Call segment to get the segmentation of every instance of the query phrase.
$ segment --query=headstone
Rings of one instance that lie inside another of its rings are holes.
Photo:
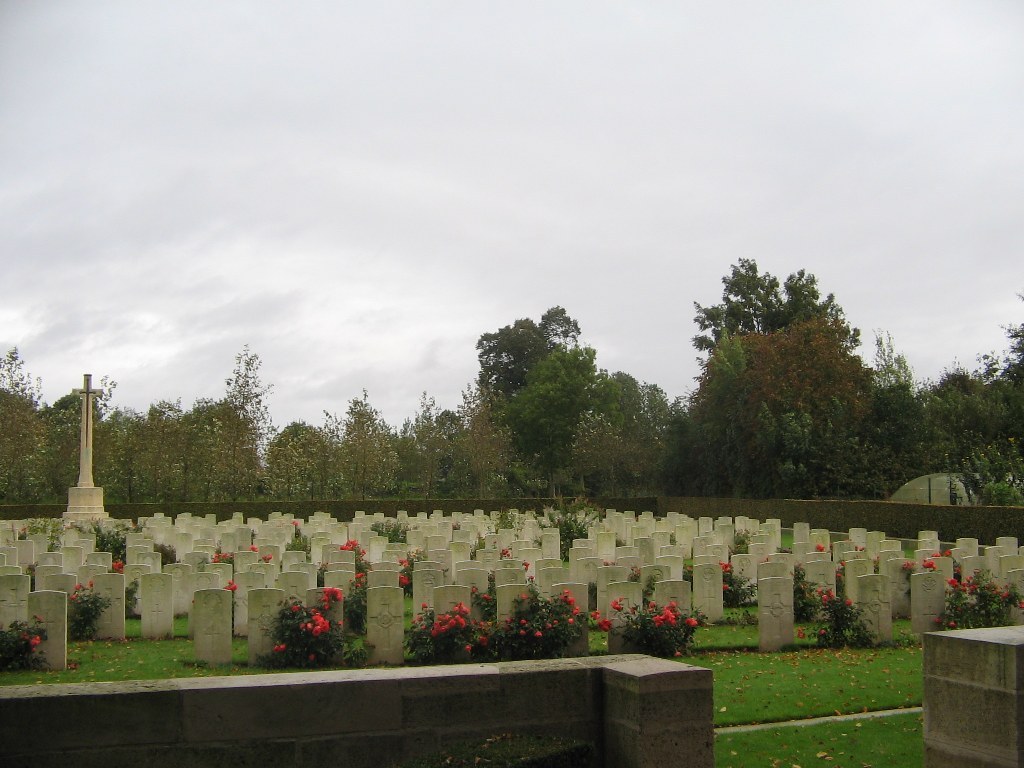
[[[859,578],[873,573],[873,565],[871,561],[866,559],[850,559],[846,561],[844,572],[844,580],[845,596],[855,602],[859,602]]]
[[[366,643],[370,648],[368,662],[372,664],[383,664],[400,665],[403,661],[404,613],[404,592],[401,587],[371,587],[367,589],[367,608]]]
[[[471,588],[458,585],[446,585],[435,588],[433,598],[435,613],[445,613],[450,611],[459,604],[461,604],[469,608],[471,604]]]
[[[308,589],[315,587],[315,583],[311,585],[307,574],[297,571],[284,571],[278,575],[276,582],[276,587],[284,591],[287,598],[303,599]]]
[[[623,630],[626,623],[625,618],[634,608],[641,609],[643,604],[642,593],[642,585],[637,582],[621,581],[608,584],[608,608],[607,613],[601,612],[611,620],[612,627],[608,634],[608,651],[612,654],[625,652]],[[619,604],[623,610],[617,611],[611,607]]]
[[[272,633],[274,621],[285,600],[284,592],[280,589],[259,588],[248,591],[248,659],[250,667],[258,665],[261,659],[270,655],[274,644]]]
[[[940,622],[944,610],[946,581],[941,573],[937,571],[924,571],[912,574],[910,578],[911,588],[911,623],[912,631],[919,634],[936,630],[940,628]]]
[[[44,668],[54,670],[62,670],[67,668],[68,597],[67,593],[59,591],[34,591],[28,594],[27,605],[28,615],[39,619],[39,623],[46,632],[46,637],[37,647],[35,652],[43,661]]]
[[[805,579],[819,588],[830,591],[835,595],[836,589],[836,568],[834,563],[829,560],[823,560],[821,561],[813,561],[806,563],[804,567],[805,575]]]
[[[708,564],[704,565],[695,565],[693,571],[693,606],[698,609],[706,616],[709,623],[714,623],[721,620],[724,615],[723,590],[723,576],[721,567],[717,564]]]
[[[249,626],[248,613],[249,593],[254,589],[263,588],[265,583],[261,574],[253,572],[243,572],[236,574],[234,581],[236,588],[233,593],[233,632],[235,636],[243,637],[247,635]]]
[[[140,580],[141,634],[144,639],[164,639],[173,637],[173,579],[169,574],[157,573],[144,573]]]
[[[870,574],[858,577],[857,582],[858,605],[862,608],[865,625],[876,643],[888,642],[892,640],[892,616],[890,600],[890,588],[888,576],[878,574]]]
[[[793,580],[789,578],[767,578],[758,580],[758,620],[759,650],[763,652],[776,651],[794,642],[794,607]]]
[[[15,574],[13,575],[0,575],[0,628],[5,628],[12,622],[17,621],[26,622],[29,616],[28,607],[28,596],[31,591],[31,577],[26,574]]]
[[[194,651],[196,660],[212,665],[226,665],[232,662],[232,610],[233,594],[227,589],[202,589],[195,592],[193,610]],[[149,578],[163,576],[163,574],[151,574]]]
[[[666,606],[670,603],[675,603],[680,610],[684,612],[691,611],[692,605],[691,586],[689,582],[680,579],[663,581],[656,583],[653,598],[656,604],[660,606]]]
[[[95,593],[110,600],[110,604],[101,614],[97,623],[97,639],[104,639],[123,640],[125,636],[125,577],[118,573],[103,573],[93,577],[93,588]]]

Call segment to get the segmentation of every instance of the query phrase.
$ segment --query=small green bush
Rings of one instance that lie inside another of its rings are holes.
[[[945,629],[960,629],[1005,626],[1012,624],[1011,609],[1017,607],[1023,607],[1021,593],[1012,585],[1004,589],[995,583],[988,572],[980,571],[973,578],[969,577],[960,581],[953,579],[948,582],[943,615],[938,628]]]
[[[830,590],[816,590],[820,603],[819,613],[822,622],[817,629],[817,641],[819,646],[826,648],[859,647],[870,647],[875,643],[864,622],[862,610],[848,598],[838,597]]]
[[[47,638],[46,630],[37,620],[30,624],[25,622],[15,621],[10,623],[6,629],[0,629],[0,671],[34,669],[42,668],[43,659],[35,652],[38,645]]]
[[[535,585],[531,584],[514,600],[512,615],[505,620],[495,625],[490,642],[494,652],[499,658],[509,660],[546,659],[563,657],[570,645],[582,636],[586,616],[575,604],[575,600],[568,591],[550,598],[541,597]]]
[[[110,607],[112,600],[95,593],[91,580],[87,585],[77,584],[68,599],[68,639],[75,641],[91,640],[95,639],[98,629],[98,623],[103,611]]]

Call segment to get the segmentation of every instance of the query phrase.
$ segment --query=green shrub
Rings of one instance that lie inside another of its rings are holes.
[[[19,621],[15,621],[10,623],[6,629],[0,629],[0,671],[42,668],[43,660],[36,652],[37,646],[47,637],[45,628],[36,620],[31,624]]]
[[[821,601],[816,585],[806,579],[806,572],[802,565],[796,564],[794,568],[793,585],[794,620],[799,623],[804,623],[812,621],[816,618]]]
[[[575,600],[568,591],[550,598],[541,597],[535,585],[531,584],[514,600],[512,615],[495,625],[490,641],[493,651],[499,658],[509,660],[547,659],[563,657],[570,645],[582,636],[586,616],[575,604]]]
[[[385,537],[391,543],[406,543],[409,526],[406,524],[397,520],[389,518],[381,522],[376,522],[371,525],[371,530],[375,531],[378,535]]]
[[[482,740],[455,744],[435,754],[421,757],[401,763],[400,768],[465,768],[483,766],[490,768],[589,768],[595,764],[595,750],[591,744],[561,738],[524,735],[503,734]]]
[[[260,660],[263,665],[275,668],[315,668],[341,663],[351,666],[361,666],[365,661],[365,654],[361,648],[347,642],[342,621],[330,621],[326,616],[334,603],[342,600],[342,591],[335,588],[325,588],[319,603],[314,606],[306,606],[301,600],[289,599],[274,618],[272,629],[274,645],[270,654]]]
[[[756,585],[749,580],[735,573],[731,563],[720,563],[723,573],[723,603],[726,608],[740,608],[755,604],[755,591]]]
[[[485,625],[470,618],[470,608],[459,602],[454,608],[446,612],[438,613],[422,604],[422,612],[416,616],[405,636],[404,645],[414,661],[421,664],[447,664],[465,662],[490,656],[488,636]]]
[[[973,578],[969,577],[960,581],[953,579],[948,582],[945,599],[944,611],[940,621],[940,629],[960,629],[1004,626],[1012,624],[1011,609],[1017,607],[1023,607],[1021,594],[1013,585],[1003,588],[995,583],[988,572],[979,570]]]
[[[68,599],[68,639],[76,641],[91,640],[95,639],[101,614],[113,603],[110,599],[95,593],[91,580],[87,585],[77,584]]]
[[[706,619],[699,610],[684,612],[673,601],[660,608],[656,603],[645,601],[642,607],[633,606],[627,611],[616,601],[612,601],[611,606],[612,610],[618,612],[623,620],[622,635],[626,643],[641,652],[664,658],[678,657],[688,653],[693,643],[696,629],[706,623]]]
[[[875,643],[864,622],[862,610],[848,598],[838,597],[830,590],[819,590],[815,591],[821,601],[818,611],[822,622],[817,629],[817,641],[819,646],[829,648],[856,647],[870,647]]]

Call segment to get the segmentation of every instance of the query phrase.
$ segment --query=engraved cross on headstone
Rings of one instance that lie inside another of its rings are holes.
[[[96,397],[103,394],[103,390],[91,388],[91,374],[84,374],[83,389],[73,389],[73,393],[79,395],[82,399],[82,408],[80,438],[80,471],[78,483],[78,487],[87,488],[94,488],[92,468],[93,422],[93,403]]]

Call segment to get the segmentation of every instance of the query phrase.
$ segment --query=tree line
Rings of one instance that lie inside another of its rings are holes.
[[[561,306],[549,309],[537,320],[523,318],[478,338],[479,371],[455,409],[442,409],[424,392],[417,412],[397,429],[385,422],[365,391],[340,415],[325,412],[320,425],[297,421],[277,429],[267,407],[273,388],[260,377],[261,360],[247,347],[238,353],[221,399],[201,399],[185,410],[180,400],[156,402],[145,412],[113,405],[114,381],[102,380],[105,394],[96,401],[94,474],[108,501],[140,502],[397,497],[494,497],[546,494],[627,496],[656,494],[807,498],[886,498],[906,481],[925,473],[946,472],[961,476],[972,502],[1024,504],[1024,325],[1007,327],[1009,350],[981,356],[974,371],[953,364],[935,381],[919,382],[889,336],[878,335],[871,366],[855,353],[861,338],[832,294],[822,297],[815,277],[801,270],[781,281],[744,258],[723,278],[722,303],[695,307],[701,370],[694,392],[671,400],[659,386],[598,368],[596,349],[580,343],[581,327]],[[76,479],[81,400],[71,393],[48,405],[15,347],[0,360],[0,503],[63,502]]]

